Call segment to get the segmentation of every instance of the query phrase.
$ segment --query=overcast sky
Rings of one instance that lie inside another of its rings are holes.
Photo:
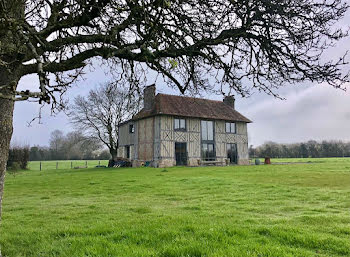
[[[267,141],[286,143],[300,142],[312,139],[317,140],[343,140],[350,141],[350,85],[346,85],[348,89],[346,92],[332,88],[328,85],[302,85],[287,86],[277,92],[287,100],[279,100],[263,94],[256,93],[250,98],[237,98],[236,109],[254,122],[248,125],[249,144],[257,146]],[[13,142],[35,145],[48,145],[50,134],[53,130],[58,129],[67,132],[73,130],[66,115],[62,113],[51,117],[49,107],[43,110],[41,125],[34,121],[29,128],[28,124],[38,113],[39,107],[37,103],[17,102],[15,106]],[[86,95],[88,91],[99,84],[109,80],[108,75],[99,68],[87,74],[86,79],[69,90],[66,98],[72,99],[78,95]],[[328,51],[325,58],[331,58],[339,56],[350,49],[350,37],[342,41],[334,48]],[[20,82],[20,86],[37,86],[37,78],[33,76],[26,76]],[[168,93],[176,93],[161,83],[157,83],[157,92]],[[349,11],[342,22],[342,26],[349,26],[350,22]],[[221,99],[217,96],[207,96],[211,99]]]

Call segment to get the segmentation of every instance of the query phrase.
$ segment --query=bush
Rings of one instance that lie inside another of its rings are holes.
[[[18,162],[13,162],[10,164],[12,165],[7,167],[8,171],[16,171],[21,169],[21,164]]]
[[[10,148],[9,152],[9,156],[7,164],[8,169],[16,170],[19,169],[27,169],[27,167],[29,159],[29,155],[30,151],[29,152],[29,147],[24,146],[22,147],[16,147]]]

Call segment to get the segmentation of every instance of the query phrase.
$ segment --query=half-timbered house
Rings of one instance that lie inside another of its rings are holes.
[[[177,165],[184,165],[193,166],[213,164],[220,165],[238,164],[243,165],[249,164],[247,124],[251,121],[235,110],[235,101],[233,96],[226,96],[223,101],[219,101],[189,97],[163,94],[155,94],[155,85],[147,87],[144,92],[144,108],[130,120],[122,124],[119,128],[119,139],[118,156],[130,159],[134,166],[147,165],[157,167],[167,167]]]

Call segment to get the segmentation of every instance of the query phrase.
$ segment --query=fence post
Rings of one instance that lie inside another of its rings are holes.
[[[56,162],[56,171],[58,168],[58,162]]]
[[[73,168],[72,161],[71,162],[71,170]]]
[[[87,168],[88,167],[87,164],[87,160],[85,163],[85,167]]]
[[[100,166],[100,161],[99,159],[98,165]]]
[[[40,171],[42,171],[42,162],[40,160]]]

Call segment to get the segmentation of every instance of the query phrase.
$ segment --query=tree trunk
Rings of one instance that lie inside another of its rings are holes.
[[[13,119],[14,101],[0,98],[0,220],[1,222],[2,206],[2,201],[4,189],[5,175],[6,171],[6,167],[11,139],[13,131]],[[0,82],[3,80],[0,78]]]
[[[111,159],[114,160],[116,160],[118,156],[117,155],[117,149],[110,149],[110,153],[112,157]]]
[[[0,86],[7,86],[6,88],[0,89],[0,93],[7,95],[14,95],[13,93],[16,89],[20,77],[19,68],[20,70],[21,61],[17,58],[20,57],[23,50],[23,44],[16,33],[16,30],[11,26],[1,26],[0,35],[1,61],[7,65],[0,65]],[[1,222],[2,206],[2,202],[7,161],[11,139],[13,131],[13,121],[14,101],[0,97],[0,220]],[[21,0],[4,0],[0,6],[0,18],[6,17],[9,21],[13,19],[17,22],[21,21],[25,16],[25,1]]]
[[[113,148],[109,148],[109,151],[111,155],[111,158],[108,163],[108,167],[113,167],[117,158],[117,150]]]
[[[2,201],[4,189],[5,176],[10,144],[11,139],[13,131],[13,120],[14,102],[15,101],[3,98],[0,98],[0,220],[1,222],[2,206]],[[12,83],[17,84],[18,80],[16,76],[16,71],[14,68],[13,72],[9,72],[6,68],[0,68],[0,85],[8,85]],[[11,93],[10,89],[1,89],[0,93],[7,94]],[[0,256],[1,257],[1,252]]]

